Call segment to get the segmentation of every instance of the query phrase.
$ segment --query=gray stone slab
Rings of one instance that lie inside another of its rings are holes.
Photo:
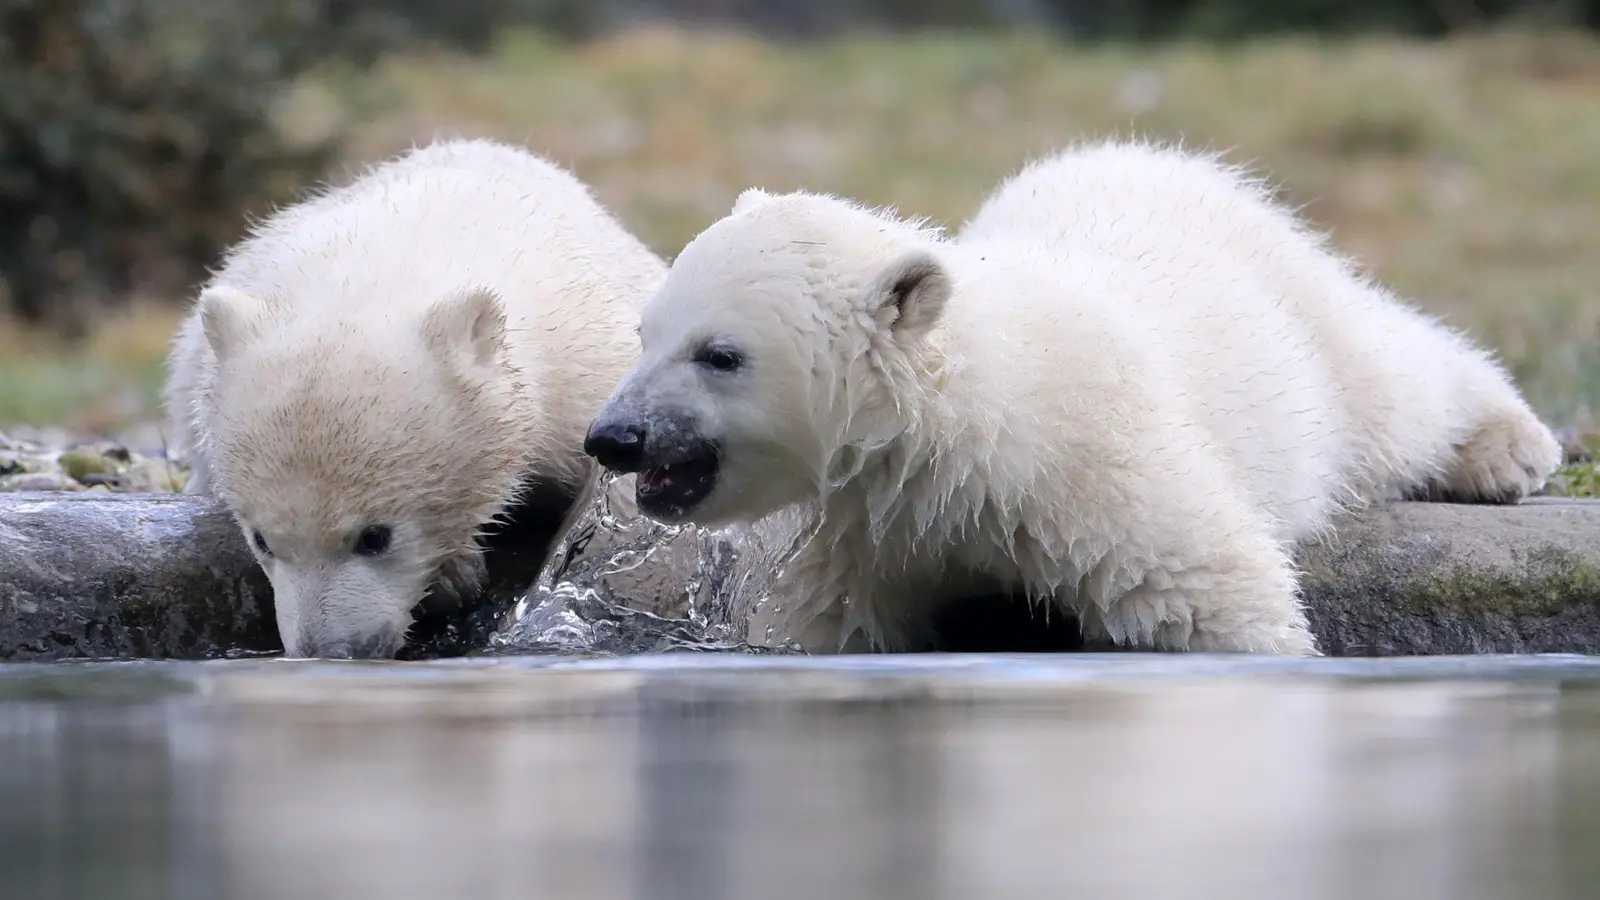
[[[1330,656],[1558,652],[1600,654],[1600,502],[1539,498],[1511,507],[1399,502],[1343,521],[1332,538],[1298,553],[1315,633]],[[281,650],[272,618],[270,588],[227,513],[213,501],[161,494],[0,493],[0,659],[13,661],[95,657],[201,659]],[[458,655],[481,647],[519,594],[532,584],[558,530],[580,519],[567,496],[537,496],[490,544],[491,581],[481,605],[419,622],[410,656]],[[640,564],[606,576],[613,591],[661,614],[680,613],[686,577],[696,572],[695,541],[678,539]],[[583,543],[582,556],[604,556],[609,532],[602,528]],[[1038,649],[1032,636],[1015,649]]]
[[[1296,559],[1303,569],[1303,594],[1310,608],[1313,629],[1327,654],[1346,656],[1506,653],[1600,653],[1600,500],[1534,498],[1512,507],[1399,502],[1342,522],[1331,540],[1303,548]]]
[[[157,658],[200,659],[280,651],[269,584],[228,512],[214,500],[169,494],[0,492],[0,660],[22,661],[79,658]],[[414,645],[406,652],[413,657],[454,656],[484,645],[504,611],[534,578],[572,500],[558,492],[535,490],[513,520],[490,539],[489,582],[481,605],[426,617],[413,628]]]
[[[1367,656],[1564,652],[1600,654],[1600,501],[1540,497],[1512,506],[1403,502],[1372,509],[1342,520],[1329,540],[1300,547],[1295,558],[1303,572],[1302,591],[1319,644],[1328,655]],[[628,604],[645,610],[664,602],[669,615],[684,607],[686,582],[696,571],[697,541],[685,533],[656,546],[646,563],[608,572],[598,563],[639,539],[638,529],[605,526],[588,507],[595,485],[591,482],[568,524],[584,531],[562,562],[584,587],[636,602]],[[941,649],[986,652],[1109,649],[1084,646],[1073,621],[1057,615],[1044,622],[1022,602],[1002,597],[973,598],[940,617]],[[618,519],[632,515],[631,479],[619,479],[607,492]]]

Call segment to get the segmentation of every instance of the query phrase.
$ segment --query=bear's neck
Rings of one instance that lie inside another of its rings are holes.
[[[981,433],[990,417],[985,410],[967,411],[968,380],[945,351],[942,335],[930,335],[920,356],[877,365],[874,381],[884,387],[853,413],[857,430],[866,421],[873,423],[832,456],[821,504],[825,530],[842,540],[864,540],[883,554],[915,553],[947,542],[950,529],[957,529],[982,507],[981,489],[975,498],[969,488],[989,482],[983,473],[998,435]]]

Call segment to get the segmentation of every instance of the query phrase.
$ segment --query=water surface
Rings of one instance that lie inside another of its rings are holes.
[[[23,898],[578,898],[998,900],[1002,898],[1539,898],[1600,896],[1600,659],[1559,657],[1315,660],[1153,655],[798,657],[673,653],[606,659],[535,657],[408,663],[241,661],[206,663],[79,663],[0,666],[0,896]]]

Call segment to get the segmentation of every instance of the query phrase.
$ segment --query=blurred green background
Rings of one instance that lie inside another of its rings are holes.
[[[1410,298],[1497,349],[1551,424],[1593,429],[1600,386],[1600,3],[1502,0],[933,0],[744,0],[370,0],[0,0],[0,426],[55,426],[95,435],[158,419],[165,346],[198,280],[249,221],[308,187],[437,135],[490,135],[522,142],[572,168],[639,234],[668,258],[748,185],[833,191],[957,224],[985,192],[1029,157],[1078,138],[1116,134],[1179,138],[1258,166],[1342,248]]]

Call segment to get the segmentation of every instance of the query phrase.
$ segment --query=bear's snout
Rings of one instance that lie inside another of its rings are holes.
[[[607,469],[625,473],[637,472],[644,464],[646,431],[644,425],[617,421],[596,420],[591,426],[586,436],[583,448],[585,453],[594,458]]]
[[[302,656],[307,658],[345,660],[386,659],[395,657],[404,644],[403,630],[390,628],[382,628],[366,634],[344,636],[304,635],[301,642],[303,649],[300,653],[288,652],[288,656]]]

